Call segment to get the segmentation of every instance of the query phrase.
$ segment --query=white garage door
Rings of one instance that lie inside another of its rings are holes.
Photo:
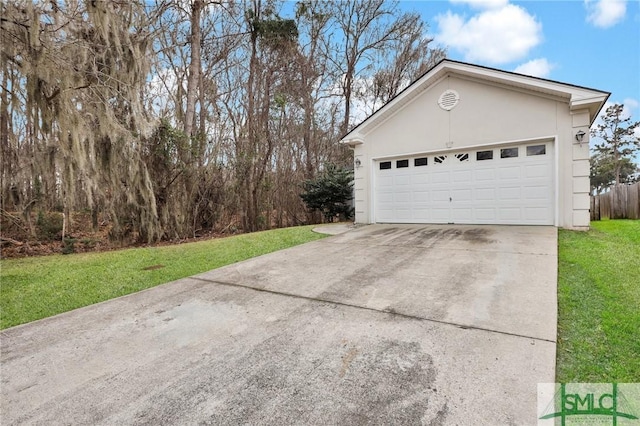
[[[492,148],[483,148],[377,161],[375,165],[374,190],[375,221],[379,223],[433,223],[554,225],[554,203],[553,142],[546,142]]]

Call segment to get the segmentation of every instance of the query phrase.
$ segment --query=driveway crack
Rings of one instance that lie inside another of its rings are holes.
[[[556,344],[557,342],[554,340],[497,330],[465,324],[446,321],[404,313],[388,309],[378,309],[349,303],[333,300],[301,295],[241,284],[236,283],[197,277],[190,277],[190,279],[218,285],[245,289],[304,300],[319,303],[325,303],[379,313],[413,320],[423,321],[452,326],[463,329],[475,330],[529,339]]]

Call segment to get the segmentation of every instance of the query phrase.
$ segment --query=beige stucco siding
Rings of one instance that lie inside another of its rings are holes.
[[[362,148],[371,158],[377,158],[403,154],[440,150],[447,150],[447,143],[452,143],[452,149],[485,144],[555,135],[557,133],[556,100],[540,97],[509,89],[480,83],[454,77],[447,77],[430,88],[397,113],[366,135],[366,144]],[[452,111],[446,111],[440,108],[437,103],[439,96],[447,89],[457,90],[461,99],[458,104]],[[568,103],[564,103],[564,108],[568,118]]]
[[[557,182],[556,207],[558,212],[556,225],[573,228],[587,227],[589,223],[588,196],[589,189],[588,166],[589,153],[587,137],[582,147],[574,143],[574,133],[581,129],[588,133],[588,111],[570,112],[569,99],[562,99],[454,76],[448,76],[434,84],[393,115],[364,134],[364,143],[355,147],[355,156],[364,165],[355,171],[356,222],[367,223],[371,221],[372,180],[374,160],[413,154],[462,149],[466,147],[498,144],[547,138],[554,141]],[[450,112],[438,107],[438,98],[448,88],[458,92],[460,101]]]
[[[362,147],[370,157],[384,157],[396,155],[444,148],[444,143],[449,139],[449,112],[443,110],[437,106],[437,101],[442,91],[446,89],[446,82],[442,82],[421,95],[367,135],[366,144]]]
[[[498,141],[515,140],[547,136],[556,134],[556,101],[551,99],[536,96],[500,87],[487,85],[460,79],[450,78],[450,87],[460,93],[460,102],[451,112],[451,130],[450,135],[453,147],[473,144],[494,143]]]

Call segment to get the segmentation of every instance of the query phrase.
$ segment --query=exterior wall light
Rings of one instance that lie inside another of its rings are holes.
[[[356,158],[354,163],[356,168],[360,168],[361,164],[362,164],[360,159],[358,158]]]
[[[583,140],[586,133],[584,131],[580,130],[576,133],[575,138],[580,144],[582,147]]]

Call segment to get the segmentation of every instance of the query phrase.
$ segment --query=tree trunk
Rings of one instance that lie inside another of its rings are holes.
[[[2,94],[0,100],[0,143],[1,165],[2,169],[0,172],[0,189],[1,193],[0,198],[0,207],[5,211],[5,204],[8,198],[4,198],[8,195],[9,184],[4,180],[12,176],[12,163],[10,159],[12,156],[11,148],[9,145],[9,124],[8,101],[8,91],[3,88],[8,88],[8,70],[6,65],[2,71],[3,76],[2,87]]]
[[[241,153],[243,168],[244,173],[239,177],[244,188],[243,195],[245,197],[241,204],[243,207],[243,227],[245,231],[252,232],[257,229],[257,206],[255,202],[256,195],[255,168],[254,164],[256,160],[258,140],[257,125],[256,97],[258,91],[256,87],[256,74],[258,70],[257,44],[258,38],[257,30],[251,21],[251,52],[247,85],[247,96],[246,145]],[[260,6],[260,2],[255,2],[255,12],[259,14]],[[253,19],[258,19],[257,16]]]
[[[189,67],[189,73],[187,83],[187,101],[184,125],[184,131],[187,137],[191,140],[193,133],[196,103],[198,98],[198,93],[201,68],[201,33],[200,22],[201,12],[204,6],[204,0],[193,0],[191,18],[191,35],[190,39],[191,59]]]
[[[620,176],[621,168],[620,153],[618,148],[617,143],[616,143],[614,151],[615,171],[615,184],[616,186],[620,184]]]
[[[353,71],[350,66],[345,76],[344,95],[344,109],[345,107],[344,113],[343,122],[341,126],[341,137],[347,134],[349,128],[350,112],[352,91],[353,79]]]

